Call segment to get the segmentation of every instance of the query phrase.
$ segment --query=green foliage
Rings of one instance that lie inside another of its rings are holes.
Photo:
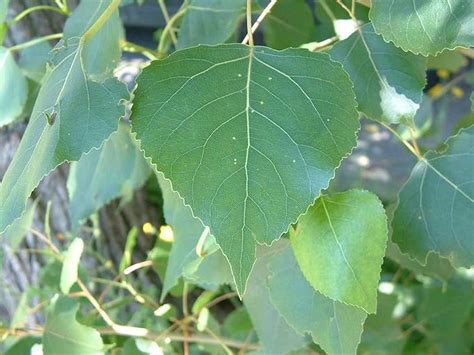
[[[387,220],[383,207],[377,197],[370,192],[359,190],[352,190],[332,196],[321,196],[305,215],[301,217],[295,231],[290,232],[292,245],[299,265],[306,278],[313,287],[324,295],[341,302],[360,307],[369,313],[374,313],[376,309],[376,297],[380,271],[380,267],[385,251],[387,236]]]
[[[367,24],[355,32],[348,38],[338,43],[330,50],[330,54],[333,59],[341,62],[353,81],[359,107],[359,110],[369,118],[390,123],[411,122],[417,112],[422,96],[422,90],[425,85],[426,60],[397,48],[385,42],[382,37],[375,33],[371,24]]]
[[[472,241],[472,232],[474,228],[474,192],[473,188],[474,174],[472,166],[474,127],[463,130],[457,135],[447,140],[445,149],[440,153],[432,151],[426,153],[423,159],[414,168],[409,179],[401,191],[399,197],[399,204],[394,216],[393,227],[393,241],[399,245],[402,252],[408,253],[424,265],[428,254],[432,251],[450,259],[454,266],[470,267],[474,260],[474,245]]]
[[[474,5],[468,0],[314,0],[255,0],[249,4],[246,0],[187,0],[174,12],[165,0],[156,1],[167,24],[156,32],[159,40],[155,49],[126,41],[119,7],[143,1],[123,0],[82,0],[73,10],[67,0],[58,0],[14,14],[7,0],[0,0],[0,125],[12,125],[29,116],[24,136],[0,184],[0,271],[11,260],[29,260],[31,254],[43,263],[37,284],[28,285],[29,275],[18,274],[18,280],[2,278],[2,296],[16,282],[26,291],[13,295],[17,308],[1,303],[10,318],[0,320],[0,349],[1,353],[88,354],[241,354],[470,354],[474,349],[473,247],[474,213],[474,130],[471,107],[473,85]],[[63,32],[6,47],[2,38],[13,25],[36,11],[61,13],[66,19]],[[55,221],[57,207],[34,190],[44,177],[61,163],[70,162],[67,185],[69,221]],[[151,60],[144,63],[128,108],[122,106],[131,97],[120,79],[122,51],[139,52]],[[362,185],[375,191],[381,180],[395,194],[382,202],[370,191],[350,189]],[[120,200],[114,226],[98,212],[113,200]],[[347,192],[330,183],[335,176],[346,177]],[[396,139],[414,158],[406,159],[394,148]],[[255,35],[238,44],[253,24]],[[139,188],[147,203],[131,198]],[[454,135],[443,143],[446,126]],[[131,225],[137,215],[144,216],[137,225]],[[117,232],[117,240],[102,238]],[[16,263],[9,269],[22,270]]]
[[[120,123],[117,131],[110,135],[101,148],[82,156],[78,162],[72,162],[67,184],[70,201],[70,217],[72,224],[72,229],[75,230],[79,227],[81,222],[88,218],[93,213],[108,202],[120,196],[131,197],[133,191],[142,186],[150,174],[150,169],[138,147],[135,138],[131,135],[129,126],[124,123]]]
[[[0,47],[0,107],[2,107],[0,114],[0,126],[9,124],[15,120],[22,112],[27,99],[27,82],[9,50],[3,47]]]
[[[328,183],[340,161],[355,145],[355,132],[359,126],[350,82],[339,64],[331,61],[328,56],[295,49],[277,52],[264,48],[251,48],[240,44],[214,47],[199,47],[176,52],[165,60],[156,62],[146,68],[139,78],[133,107],[132,126],[146,153],[161,172],[172,181],[173,187],[192,208],[195,215],[208,225],[231,265],[238,292],[244,293],[248,277],[255,261],[256,242],[269,244],[280,237]],[[194,100],[183,106],[182,101],[194,94]],[[150,91],[159,83],[163,83],[160,91]],[[193,135],[184,138],[183,132],[193,131]],[[166,120],[171,115],[176,119]]]
[[[46,355],[67,354],[88,355],[97,355],[104,354],[104,345],[98,332],[92,328],[83,325],[77,322],[76,315],[79,305],[72,299],[61,296],[56,296],[51,302],[48,312],[42,341],[43,347],[43,353]]]
[[[390,41],[404,50],[423,55],[434,55],[446,49],[453,49],[459,47],[474,47],[474,20],[472,15],[474,11],[474,2],[464,0],[452,0],[448,1],[440,0],[398,0],[395,5],[395,1],[377,0],[372,0],[372,6],[370,14],[370,18],[373,22],[376,32],[381,34],[386,41]]]
[[[82,240],[83,239],[75,238],[71,243],[64,257],[60,280],[60,289],[64,294],[68,294],[71,287],[77,281],[78,277],[78,271],[80,259],[84,248],[84,244]]]

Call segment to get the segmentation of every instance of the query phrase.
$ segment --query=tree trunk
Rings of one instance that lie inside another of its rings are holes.
[[[13,315],[22,293],[31,285],[41,286],[38,282],[40,271],[46,260],[38,253],[25,252],[26,249],[41,249],[47,247],[39,239],[29,232],[16,252],[10,248],[6,238],[0,238],[0,251],[4,256],[0,271],[2,275],[2,283],[0,287],[0,321],[8,325]],[[94,247],[104,258],[118,264],[122,256],[127,235],[132,225],[140,228],[144,223],[149,221],[156,225],[161,225],[162,216],[156,207],[146,201],[144,192],[139,190],[128,204],[120,208],[118,202],[113,202],[99,212],[101,234],[99,238],[94,238]],[[32,228],[37,231],[44,232],[44,223],[47,203],[51,201],[50,223],[54,242],[61,246],[64,234],[69,230],[70,224],[68,213],[68,195],[66,187],[68,172],[68,164],[63,164],[44,179],[33,194],[31,199],[39,199]],[[13,26],[6,35],[4,45],[8,47],[44,35],[61,32],[66,18],[58,13],[50,11],[35,11]],[[0,178],[2,178],[18,146],[26,127],[25,121],[0,129]],[[51,5],[51,0],[11,0],[8,15],[9,19],[29,7],[39,5]],[[154,241],[140,234],[134,254],[134,262],[144,260],[149,249]],[[35,315],[35,318],[29,319],[30,325],[43,320],[41,315]],[[94,267],[95,258],[86,258],[87,267]],[[87,242],[92,243],[92,235],[81,235]],[[154,283],[159,282],[156,278],[150,280]],[[75,1],[69,0],[70,7]]]

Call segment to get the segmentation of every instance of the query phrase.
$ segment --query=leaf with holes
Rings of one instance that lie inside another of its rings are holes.
[[[370,18],[374,25],[376,32],[382,35],[386,41],[390,41],[403,50],[426,56],[435,55],[445,49],[453,49],[459,47],[474,47],[474,2],[470,0],[372,0]]]
[[[408,181],[399,194],[399,204],[395,213],[393,223],[393,241],[398,244],[401,250],[425,265],[428,253],[432,251],[449,258],[456,267],[469,267],[474,265],[474,244],[472,238],[474,227],[474,127],[472,126],[446,141],[447,149],[441,153],[430,151],[424,157],[414,168]]]
[[[355,354],[361,337],[364,322],[367,316],[365,312],[357,307],[347,305],[330,299],[317,292],[306,280],[297,263],[292,250],[289,246],[282,251],[272,257],[269,266],[271,275],[267,282],[272,302],[280,313],[293,328],[302,333],[310,333],[314,341],[328,354]],[[297,299],[297,302],[291,302],[292,299]]]
[[[230,263],[238,291],[242,296],[255,259],[256,243],[269,244],[278,239],[329,183],[342,159],[350,153],[356,141],[355,133],[359,125],[351,82],[339,63],[333,62],[328,55],[300,49],[276,51],[263,47],[252,47],[240,45],[201,46],[176,52],[164,60],[154,62],[139,76],[132,114],[132,126],[145,152],[172,183],[173,187],[211,231]]]
[[[246,0],[190,0],[179,32],[178,43],[178,49],[190,47],[200,44],[217,44],[222,43],[229,39],[237,29],[239,20],[243,15],[245,11]]]
[[[124,85],[112,77],[100,82],[91,80],[84,70],[82,52],[85,45],[82,40],[75,38],[58,44],[54,50],[53,68],[45,78],[34,107],[29,124],[18,149],[0,185],[0,233],[17,218],[21,216],[31,192],[50,171],[66,160],[72,161],[80,159],[81,155],[94,147],[99,147],[102,143],[117,127],[119,118],[124,115],[124,109],[120,102],[128,97],[128,93]]]
[[[331,196],[321,196],[305,215],[299,219],[296,230],[290,232],[290,237],[297,261],[305,277],[313,287],[324,295],[340,302],[360,307],[369,313],[374,313],[376,309],[377,288],[388,234],[387,227],[387,218],[383,207],[379,199],[372,193],[361,190],[351,190]]]
[[[329,52],[333,59],[341,62],[354,83],[354,87],[360,111],[369,118],[390,123],[411,122],[420,106],[423,90],[425,83],[426,59],[404,51],[384,41],[382,37],[375,33],[371,24],[367,24],[353,33],[350,37],[336,44]]]

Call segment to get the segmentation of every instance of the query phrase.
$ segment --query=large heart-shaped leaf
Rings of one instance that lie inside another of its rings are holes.
[[[268,285],[272,302],[289,324],[301,333],[310,333],[314,341],[325,351],[329,354],[355,354],[361,337],[364,322],[367,316],[365,312],[357,307],[347,305],[330,299],[317,292],[306,280],[297,263],[291,247],[287,247],[272,258],[269,265],[271,276],[268,281]]]
[[[381,34],[385,40],[392,42],[406,51],[410,51],[416,54],[429,55],[435,55],[445,49],[453,49],[457,47],[469,47],[474,46],[474,2],[470,0],[372,0],[372,5],[370,13],[370,17],[374,25],[376,32]]]
[[[299,219],[296,230],[291,232],[290,237],[297,261],[305,277],[314,288],[326,296],[344,303],[360,307],[369,313],[374,313],[376,309],[377,288],[388,234],[387,225],[387,218],[383,207],[379,199],[372,193],[361,190],[351,190],[331,196],[321,196],[305,215]]]
[[[474,220],[474,127],[472,126],[448,140],[446,150],[441,153],[431,151],[415,166],[409,179],[399,194],[399,204],[394,216],[393,225],[393,241],[398,244],[402,252],[407,253],[425,265],[426,259],[430,251],[434,251],[450,259],[457,268],[461,266],[468,267],[474,265],[474,244],[473,240]]]
[[[277,51],[262,47],[251,47],[243,45],[200,46],[176,52],[165,60],[154,62],[139,76],[132,114],[132,126],[146,153],[170,181],[193,211],[210,229],[231,265],[238,291],[242,294],[255,259],[256,242],[269,244],[280,237],[328,184],[341,160],[350,152],[356,142],[355,135],[359,125],[351,82],[339,63],[333,62],[328,55],[300,49]]]
[[[423,87],[425,83],[426,59],[404,51],[389,43],[385,42],[381,36],[375,33],[371,24],[367,24],[353,33],[350,37],[336,44],[329,52],[332,58],[341,62],[354,83],[354,87],[360,111],[369,118],[390,123],[409,122],[413,119],[421,103]]]

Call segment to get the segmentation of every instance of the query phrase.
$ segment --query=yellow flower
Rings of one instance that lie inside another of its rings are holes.
[[[464,92],[463,89],[457,86],[455,86],[451,88],[451,93],[457,98],[462,98],[464,96]]]
[[[450,75],[448,70],[444,69],[440,69],[436,72],[438,76],[438,77],[445,80],[449,78]]]
[[[441,84],[436,84],[431,88],[429,89],[428,94],[433,97],[436,97],[440,95],[443,91],[443,85]]]
[[[143,232],[147,235],[152,235],[156,233],[156,229],[151,223],[147,222],[143,224],[142,228]]]

